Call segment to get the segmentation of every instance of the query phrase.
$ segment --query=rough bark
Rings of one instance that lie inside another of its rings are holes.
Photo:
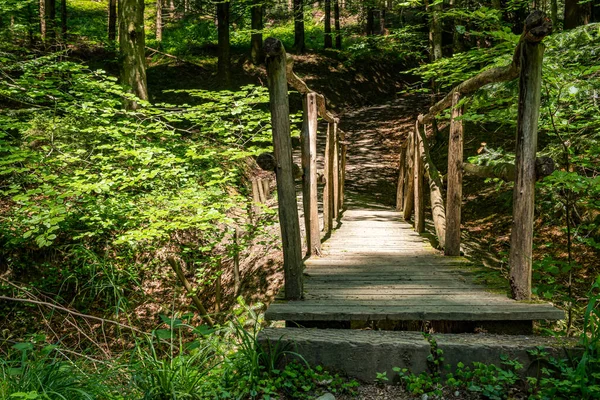
[[[263,22],[263,12],[264,8],[261,0],[254,0],[251,10],[251,27],[252,31],[251,40],[251,59],[253,64],[257,65],[261,63],[263,57],[262,50],[263,34],[262,36]]]
[[[304,5],[303,0],[294,0],[294,49],[296,53],[304,53],[305,49],[305,40],[304,17]]]
[[[413,210],[414,202],[414,181],[413,176],[415,157],[415,145],[414,147],[415,140],[415,136],[416,132],[412,131],[409,135],[407,146],[407,152],[405,173],[406,189],[404,193],[403,210],[403,217],[405,221],[409,221]]]
[[[532,255],[533,233],[535,175],[535,162],[537,147],[537,137],[541,91],[541,77],[544,46],[538,41],[525,40],[521,48],[521,71],[519,83],[519,98],[518,111],[515,185],[513,191],[513,222],[511,232],[510,265],[510,281],[512,296],[518,300],[529,300],[531,295]]]
[[[442,21],[441,14],[443,11],[443,3],[437,3],[431,6],[432,15],[431,16],[431,28],[432,48],[432,60],[435,61],[441,59],[443,55],[442,52]]]
[[[163,3],[162,5],[163,0],[156,0],[156,39],[158,43],[162,42],[163,25],[162,18],[162,9]]]
[[[341,33],[340,16],[340,11],[339,0],[334,0],[334,16],[335,38],[335,48],[337,49],[341,49],[342,47],[342,37]]]
[[[116,39],[117,12],[117,0],[109,0],[108,17],[108,41],[115,41]]]
[[[369,35],[373,35],[374,31],[374,11],[373,7],[368,7],[367,11],[366,28],[366,34]]]
[[[295,186],[293,176],[292,145],[291,147],[288,90],[286,75],[286,54],[282,43],[274,38],[267,38],[263,46],[266,56],[266,63],[269,91],[274,150],[277,163],[276,174],[278,197],[278,209],[284,258],[285,298],[291,300],[301,299],[303,295],[303,277],[302,252]]]
[[[333,47],[331,27],[331,0],[325,0],[325,5],[324,28],[324,48],[331,48]]]
[[[118,9],[119,19],[119,36],[121,67],[121,82],[127,89],[131,93],[140,99],[144,100],[148,100],[146,72],[145,47],[144,14],[144,0],[120,0]],[[131,109],[137,108],[137,103],[134,101],[126,101],[126,108]]]
[[[423,179],[423,173],[424,169],[422,156],[423,146],[421,135],[417,132],[419,128],[417,123],[414,129],[416,129],[415,136],[414,150],[415,154],[413,175],[414,183],[413,182],[414,190],[414,228],[417,233],[423,233],[424,229],[424,202]]]
[[[228,87],[231,83],[230,47],[230,4],[229,0],[225,0],[216,4],[217,12],[218,36],[218,80]]]

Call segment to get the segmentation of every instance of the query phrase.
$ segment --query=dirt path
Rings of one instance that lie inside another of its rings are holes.
[[[349,142],[347,161],[346,180],[347,207],[389,208],[395,206],[396,186],[400,145],[413,126],[416,117],[426,104],[423,99],[413,95],[400,97],[389,102],[379,105],[359,108],[345,113],[340,118],[340,128],[346,132],[346,137]]]

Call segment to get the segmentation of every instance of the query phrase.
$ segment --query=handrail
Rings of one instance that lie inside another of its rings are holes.
[[[428,113],[419,115],[413,131],[402,145],[400,175],[398,179],[397,198],[396,208],[403,211],[404,219],[409,220],[414,208],[414,223],[416,232],[423,233],[423,193],[422,188],[423,176],[428,177],[433,219],[437,238],[446,255],[456,256],[460,254],[460,226],[462,195],[463,153],[463,130],[461,96],[467,96],[489,83],[507,81],[520,77],[519,88],[519,114],[517,124],[517,156],[515,166],[515,183],[513,216],[514,220],[511,241],[511,286],[515,299],[529,299],[531,294],[531,242],[532,238],[534,185],[536,178],[536,152],[543,45],[539,43],[552,31],[551,21],[541,12],[536,10],[527,17],[523,32],[515,49],[511,63],[505,66],[485,70],[455,86],[444,98],[428,109]],[[441,177],[430,156],[427,135],[427,124],[431,123],[438,114],[452,106],[448,155],[448,197],[445,205]]]

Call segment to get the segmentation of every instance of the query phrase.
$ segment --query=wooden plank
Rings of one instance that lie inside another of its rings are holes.
[[[462,305],[441,307],[437,306],[391,307],[346,306],[342,308],[333,306],[327,307],[321,307],[317,310],[311,310],[311,306],[301,307],[297,305],[273,304],[264,315],[267,320],[282,320],[305,321],[315,320],[334,321],[349,321],[390,320],[398,321],[407,320],[419,320],[478,321],[541,320],[558,320],[564,318],[564,312],[551,308],[516,308],[511,305],[502,307],[476,306],[466,308]]]
[[[303,186],[303,198],[307,248],[307,255],[321,254],[320,226],[318,212],[317,161],[317,110],[316,97],[315,93],[308,93],[303,99],[305,123],[303,127],[302,148]]]
[[[303,294],[303,275],[302,252],[297,202],[293,172],[292,148],[291,143],[288,93],[286,73],[286,54],[283,45],[277,38],[267,38],[264,44],[269,91],[274,153],[276,161],[276,175],[278,198],[278,208],[284,260],[284,274],[286,299],[300,299]]]
[[[463,144],[463,123],[461,119],[463,112],[463,107],[459,106],[460,98],[460,92],[455,92],[453,96],[453,104],[450,128],[448,154],[448,168],[447,189],[446,212],[445,255],[452,256],[460,256],[461,230],[462,184]]]
[[[521,48],[518,113],[517,124],[517,139],[515,164],[516,170],[515,182],[513,190],[513,220],[511,232],[510,253],[509,258],[511,287],[514,298],[520,300],[527,300],[531,298],[532,255],[535,187],[535,162],[537,147],[538,125],[541,94],[542,64],[543,59],[544,45],[538,41],[533,41],[526,36]]]

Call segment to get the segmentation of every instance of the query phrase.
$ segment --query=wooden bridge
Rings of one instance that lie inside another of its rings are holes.
[[[371,328],[397,330],[419,330],[429,328],[444,332],[472,332],[482,330],[507,333],[529,333],[535,320],[556,320],[564,318],[563,312],[546,303],[520,302],[516,300],[530,300],[534,184],[536,179],[535,158],[543,46],[540,42],[550,29],[542,13],[534,12],[528,17],[523,35],[510,65],[485,71],[461,84],[416,121],[414,131],[406,140],[402,148],[396,210],[344,209],[344,189],[347,143],[336,116],[327,110],[325,98],[311,89],[293,73],[293,64],[279,40],[270,37],[265,43],[271,102],[279,209],[284,252],[285,289],[266,311],[267,320],[284,320],[288,326],[332,328]],[[460,99],[488,83],[509,80],[520,77],[520,92],[515,173],[514,218],[510,256],[512,299],[503,294],[493,293],[475,282],[472,265],[460,255],[460,226],[463,166],[461,106]],[[302,246],[289,133],[288,84],[302,94],[304,102],[304,123],[302,134],[303,205],[306,246]],[[452,106],[446,198],[440,174],[429,156],[427,125],[441,112]],[[325,184],[322,196],[318,196],[317,143],[317,120],[319,116],[328,123],[323,177]],[[424,232],[424,186],[429,186],[437,246],[444,250],[445,256],[420,234]],[[324,229],[320,230],[318,198],[322,197]],[[303,260],[303,247],[307,258]]]

